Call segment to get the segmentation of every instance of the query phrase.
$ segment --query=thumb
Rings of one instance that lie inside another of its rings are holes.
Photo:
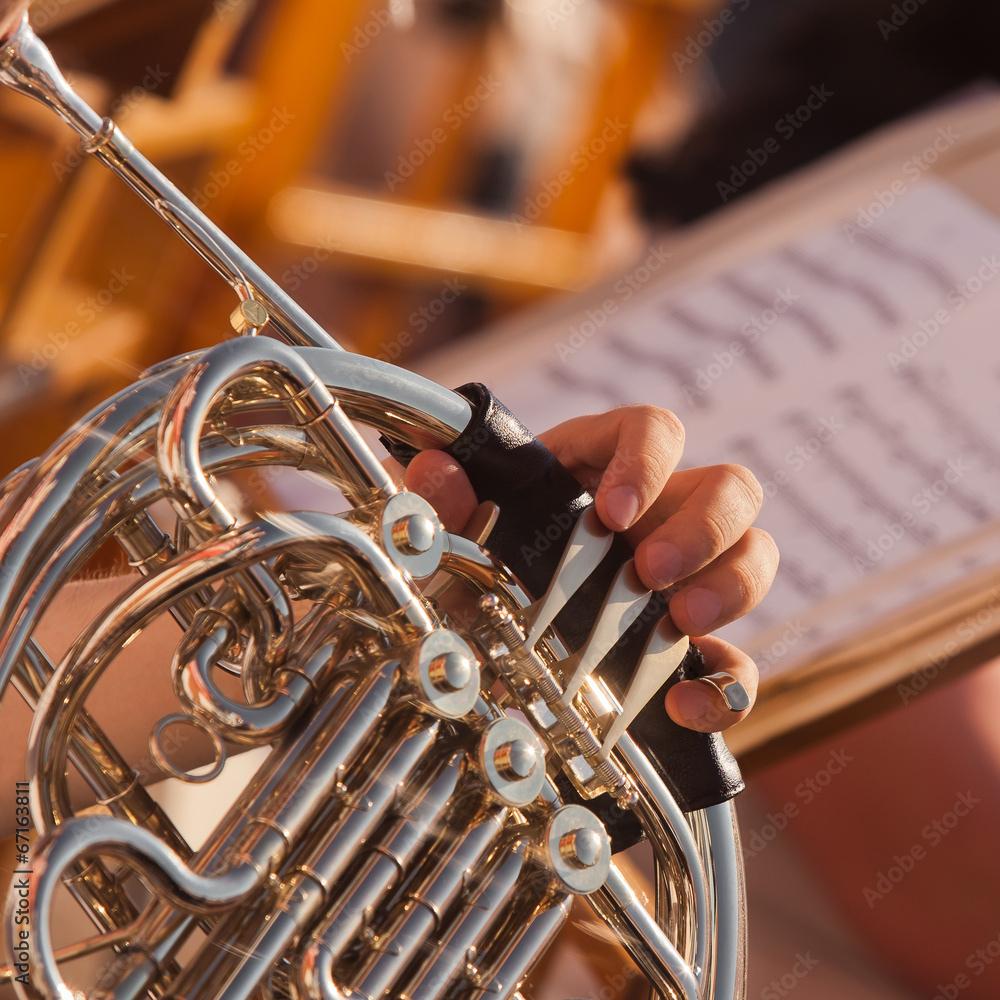
[[[478,502],[467,476],[455,459],[443,452],[434,450],[427,450],[418,453],[407,467],[404,478],[405,487],[428,500],[435,508],[445,528],[452,532],[460,532],[477,508]]]

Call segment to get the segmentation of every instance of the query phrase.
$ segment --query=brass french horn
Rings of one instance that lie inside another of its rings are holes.
[[[661,996],[686,1000],[743,998],[745,933],[741,859],[731,800],[742,784],[721,739],[675,727],[662,712],[662,687],[698,670],[698,654],[674,633],[657,598],[642,587],[624,548],[596,519],[590,498],[483,386],[452,392],[385,363],[349,355],[140,154],[111,119],[100,117],[73,92],[25,19],[0,56],[0,82],[52,109],[81,136],[82,148],[115,172],[229,283],[239,298],[231,322],[243,336],[159,365],[76,424],[46,453],[4,482],[0,512],[0,692],[27,700],[34,711],[22,794],[39,837],[8,895],[4,979],[23,997],[206,998],[513,998],[559,930],[575,897],[585,897]],[[178,709],[162,719],[151,745],[171,767],[158,735],[167,724],[190,725],[210,735],[222,764],[224,746],[270,747],[269,754],[203,845],[193,850],[87,709],[87,696],[122,649],[164,614],[184,630],[169,665]],[[497,504],[475,539],[449,533],[427,501],[394,485],[358,428],[374,428],[402,461],[416,448],[445,447],[464,465],[479,495]],[[98,548],[113,538],[138,572],[133,585],[54,663],[37,640],[35,626],[67,580]],[[297,511],[240,519],[217,487],[221,477],[260,466],[308,469],[338,487],[350,505],[343,516]],[[655,907],[649,912],[612,854],[644,837],[650,842],[657,869]],[[75,946],[55,947],[49,925],[62,884],[84,905],[96,931]],[[60,969],[69,959],[98,951],[110,957],[97,984],[70,984]],[[561,524],[560,552],[525,557],[524,542],[549,523]],[[65,784],[69,763],[83,774],[98,807],[75,811]],[[238,677],[241,695],[219,679]]]

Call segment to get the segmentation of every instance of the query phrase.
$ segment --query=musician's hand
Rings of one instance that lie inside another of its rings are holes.
[[[751,526],[763,499],[761,487],[748,469],[730,464],[675,472],[682,451],[684,432],[677,418],[667,411],[645,406],[629,406],[601,414],[572,419],[540,435],[540,439],[595,497],[597,512],[607,527],[624,532],[636,551],[635,562],[642,581],[652,589],[671,588],[669,611],[677,627],[696,638],[711,671],[728,671],[744,685],[753,703],[757,687],[757,670],[751,659],[734,646],[706,634],[739,617],[757,605],[771,585],[779,558],[771,535]],[[433,502],[448,530],[459,531],[478,504],[471,485],[456,461],[441,451],[421,451],[406,470],[405,485]],[[675,722],[700,731],[719,731],[739,721],[749,710],[733,714],[708,686],[691,681],[673,686],[667,698],[667,710]]]
[[[23,15],[27,10],[30,4],[30,0],[0,0],[0,43],[5,42],[14,32],[18,26]]]

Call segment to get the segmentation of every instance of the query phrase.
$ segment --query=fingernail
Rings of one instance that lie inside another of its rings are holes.
[[[640,503],[638,495],[631,487],[619,486],[610,489],[605,498],[605,507],[608,515],[613,522],[617,530],[624,530],[630,527],[638,514]]]
[[[707,691],[695,684],[682,684],[677,687],[676,702],[677,708],[682,718],[688,721],[697,721],[707,715],[712,706],[711,697]]]
[[[656,584],[656,589],[662,589],[668,586],[680,577],[682,570],[682,557],[679,549],[673,543],[660,541],[649,544],[647,551],[647,563],[649,571]]]
[[[694,625],[701,629],[709,627],[718,617],[722,608],[721,599],[711,590],[695,587],[685,593],[685,605],[688,616]]]

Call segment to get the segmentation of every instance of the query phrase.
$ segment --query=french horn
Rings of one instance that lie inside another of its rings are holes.
[[[520,997],[532,966],[558,935],[576,896],[586,900],[660,996],[674,1000],[726,1000],[745,996],[745,908],[739,844],[732,803],[742,779],[720,736],[680,729],[662,711],[665,687],[704,668],[696,649],[674,633],[661,602],[639,584],[625,543],[602,527],[583,489],[482,385],[450,391],[394,366],[347,353],[134,148],[111,118],[102,118],[74,93],[25,19],[0,56],[1,82],[51,108],[80,135],[82,149],[111,169],[228,282],[239,298],[230,321],[240,336],[159,365],[78,422],[46,454],[9,475],[0,495],[0,691],[33,707],[25,781],[17,787],[39,835],[8,893],[5,933],[9,961],[0,975],[23,998],[115,998],[405,998]],[[165,725],[183,723],[210,735],[221,767],[225,746],[271,749],[203,845],[191,847],[86,707],[88,695],[119,652],[161,616],[172,616],[183,632],[169,663],[177,707],[157,724],[150,745],[166,770],[176,769],[160,738]],[[135,579],[56,663],[42,649],[35,626],[67,580],[110,539],[122,546]],[[484,505],[469,537],[447,532],[428,501],[395,485],[372,451],[370,427],[403,462],[418,448],[443,447],[462,463]],[[239,517],[218,484],[235,470],[307,469],[340,489],[350,509],[339,515],[304,510]],[[85,908],[95,933],[74,945],[56,947],[49,927],[61,885]],[[613,855],[645,837],[656,868],[654,904],[649,907]],[[99,951],[109,956],[97,983],[66,982],[60,966]],[[84,777],[98,806],[75,810],[65,781],[70,764]],[[560,537],[547,553],[530,547],[538,530]]]

